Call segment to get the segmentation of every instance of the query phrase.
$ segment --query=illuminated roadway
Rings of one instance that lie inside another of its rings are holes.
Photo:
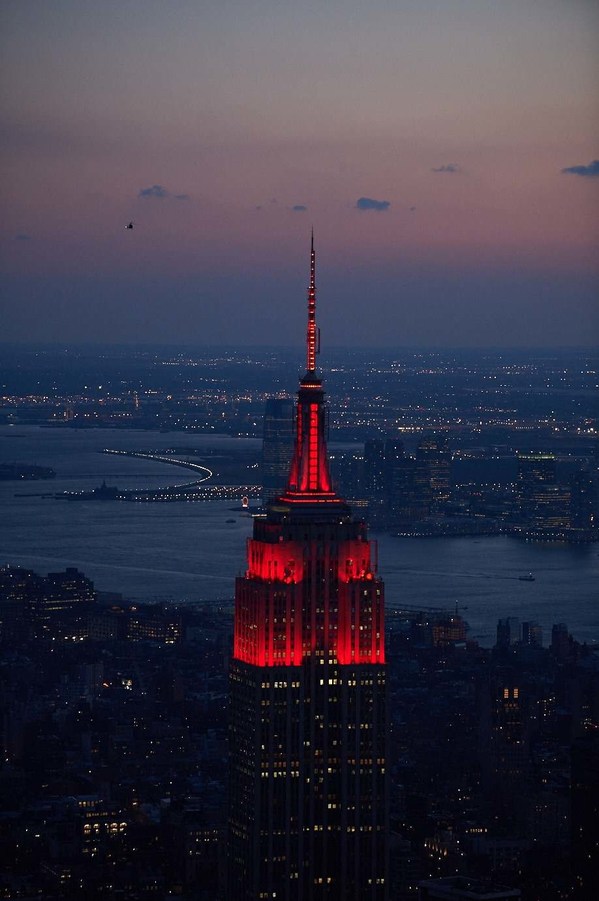
[[[262,489],[260,485],[214,485],[208,486],[203,484],[213,476],[213,471],[207,467],[200,464],[159,454],[111,449],[104,449],[102,453],[144,459],[173,465],[203,474],[202,478],[190,483],[178,486],[169,486],[158,489],[132,489],[120,491],[115,495],[114,500],[145,501],[143,502],[174,501],[240,500],[244,497],[251,499],[260,498]]]

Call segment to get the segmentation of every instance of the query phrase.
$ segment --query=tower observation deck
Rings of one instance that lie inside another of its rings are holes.
[[[347,504],[334,490],[327,462],[325,394],[315,366],[320,336],[316,324],[315,250],[312,236],[308,313],[306,374],[300,380],[296,412],[294,451],[286,489],[268,505],[266,518],[255,520],[252,538],[248,541],[246,573],[235,581],[234,651],[230,669],[230,786],[228,898],[243,901],[268,898],[283,901],[384,901],[387,897],[387,813],[384,600],[383,584],[376,572],[376,549],[368,537],[364,522],[354,519]]]

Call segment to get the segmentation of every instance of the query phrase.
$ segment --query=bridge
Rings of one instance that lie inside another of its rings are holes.
[[[195,502],[219,500],[237,501],[242,505],[246,497],[248,501],[262,498],[262,485],[208,485],[204,484],[213,476],[213,471],[203,465],[187,460],[150,452],[130,451],[105,448],[101,453],[144,459],[173,465],[202,474],[202,478],[186,484],[155,489],[123,489],[115,493],[114,499],[138,502]]]

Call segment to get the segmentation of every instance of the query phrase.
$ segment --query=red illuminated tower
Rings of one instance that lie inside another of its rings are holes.
[[[387,898],[386,730],[383,584],[376,574],[376,557],[364,523],[353,519],[349,508],[333,489],[328,467],[324,392],[316,371],[318,336],[315,315],[315,252],[312,238],[310,284],[308,294],[307,369],[298,391],[295,446],[286,490],[269,506],[266,518],[256,518],[247,553],[247,572],[236,580],[234,646],[230,675],[231,720],[230,735],[229,899],[239,901],[270,899],[285,901],[383,901]]]

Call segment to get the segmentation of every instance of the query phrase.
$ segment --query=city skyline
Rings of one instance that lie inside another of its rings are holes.
[[[342,345],[400,346],[583,345],[596,343],[598,133],[595,102],[597,11],[591,3],[494,3],[453,0],[449,3],[360,3],[300,4],[288,9],[269,2],[214,4],[180,3],[174,15],[160,3],[46,4],[30,1],[2,5],[6,185],[0,236],[7,340],[289,344],[300,334],[301,310],[290,301],[305,283],[301,247],[313,224],[325,264],[321,267],[322,325]]]
[[[329,360],[329,378],[337,398],[331,417],[352,442],[327,452],[329,417],[317,359],[316,258],[312,239],[305,372],[298,389],[294,450],[286,484],[262,511],[250,511],[243,479],[260,477],[258,441],[241,437],[273,413],[272,390],[296,364],[286,353],[174,353],[7,348],[3,379],[0,479],[13,551],[0,570],[0,643],[3,648],[3,800],[7,809],[0,845],[8,865],[0,875],[4,894],[54,898],[156,898],[156,892],[191,899],[402,901],[430,898],[591,898],[597,851],[598,665],[593,571],[596,567],[597,441],[588,400],[598,372],[593,351],[399,354],[378,365],[357,352]],[[228,597],[175,598],[177,576],[190,565],[198,589],[210,578],[226,582]],[[155,489],[121,491],[105,479],[109,459],[129,478],[148,480],[137,467],[155,467]],[[497,620],[493,647],[485,647],[475,605]],[[194,483],[165,488],[165,466],[194,471]],[[406,533],[443,537],[451,544],[427,541],[426,553],[398,543]],[[66,478],[71,491],[15,490],[24,481],[50,480],[58,489]],[[52,445],[62,451],[60,468],[27,463],[27,446],[53,464]],[[118,575],[117,591],[97,589],[93,557],[101,558],[100,578]],[[370,538],[362,511],[396,534]],[[509,555],[515,538],[528,548],[530,568]],[[425,585],[435,575],[442,605],[431,606]],[[153,597],[163,566],[170,597]],[[586,596],[591,641],[580,642]],[[122,577],[128,572],[143,600],[132,598]],[[247,568],[239,573],[239,552],[245,535]],[[92,474],[99,463],[104,477],[99,489]],[[22,567],[29,546],[36,568]],[[279,422],[270,438],[285,438]],[[72,491],[79,479],[93,489]]]

